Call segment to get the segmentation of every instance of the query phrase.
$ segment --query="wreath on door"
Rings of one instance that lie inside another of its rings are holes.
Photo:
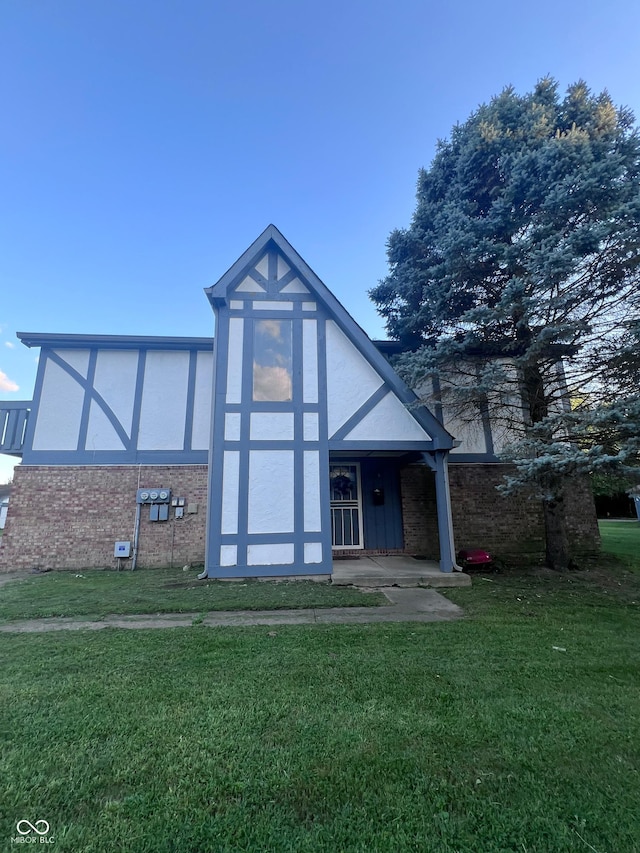
[[[345,474],[340,474],[333,478],[332,486],[334,490],[344,496],[351,491],[352,485],[352,479],[348,476],[343,475]]]

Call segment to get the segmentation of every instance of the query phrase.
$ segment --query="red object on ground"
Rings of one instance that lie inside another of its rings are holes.
[[[480,565],[493,563],[493,559],[491,555],[488,551],[480,549],[468,549],[459,552],[458,557],[461,562],[467,565]]]

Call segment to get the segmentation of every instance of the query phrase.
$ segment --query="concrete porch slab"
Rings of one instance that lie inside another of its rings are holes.
[[[407,587],[426,586],[436,587],[471,586],[471,576],[462,572],[445,573],[440,571],[438,563],[434,561],[418,560],[408,555],[397,556],[364,556],[353,559],[334,559],[332,581],[336,585],[351,585],[362,587],[398,586]]]

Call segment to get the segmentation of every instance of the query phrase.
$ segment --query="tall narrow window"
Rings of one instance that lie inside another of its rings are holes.
[[[253,380],[253,401],[267,401],[286,402],[292,400],[292,320],[265,319],[254,321]]]

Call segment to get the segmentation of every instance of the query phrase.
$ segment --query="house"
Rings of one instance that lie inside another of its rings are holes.
[[[456,569],[454,538],[458,548],[485,547],[499,553],[540,554],[542,535],[540,507],[499,497],[494,488],[503,473],[495,453],[490,415],[455,436],[443,426],[443,413],[426,410],[393,370],[385,356],[395,344],[372,342],[279,231],[270,225],[206,294],[215,317],[215,338],[142,337],[18,333],[23,345],[41,348],[33,401],[0,405],[0,451],[23,457],[15,472],[11,506],[0,552],[0,569],[42,567],[79,568],[128,562],[143,567],[204,563],[206,576],[222,578],[310,575],[330,576],[335,555],[360,553],[411,554],[438,560],[443,573]],[[576,491],[573,534],[584,545],[597,535],[591,497]]]

